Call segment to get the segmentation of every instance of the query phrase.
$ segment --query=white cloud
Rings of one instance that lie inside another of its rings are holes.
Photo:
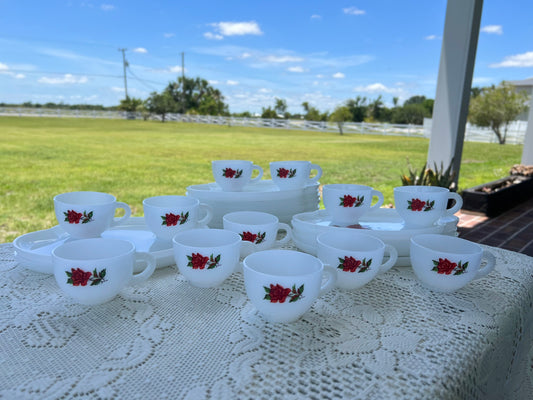
[[[284,55],[283,56],[269,55],[262,58],[260,59],[263,61],[270,63],[280,63],[297,62],[301,62],[305,60],[301,57]]]
[[[506,56],[502,62],[489,65],[489,67],[493,68],[510,67],[533,67],[533,51],[521,54]]]
[[[76,77],[71,74],[65,74],[61,77],[42,77],[38,79],[39,84],[40,83],[49,84],[81,84],[86,83],[88,82],[88,78],[86,76]]]
[[[252,54],[251,54],[247,52],[243,53],[239,58],[244,59],[252,57]]]
[[[132,50],[132,51],[136,53],[146,54],[148,52],[145,48],[139,47]]]
[[[212,40],[222,40],[224,37],[222,35],[213,33],[211,32],[206,32],[202,35],[207,39]]]
[[[110,4],[101,4],[100,8],[104,11],[111,11],[115,9],[115,6]]]
[[[9,68],[6,64],[0,62],[0,73],[6,72],[10,69]]]
[[[341,73],[342,72],[338,72],[334,74],[333,73],[332,77],[337,79],[341,79],[345,78],[345,74]]]
[[[391,88],[386,86],[381,83],[375,83],[364,86],[359,86],[354,88],[354,91],[358,92],[373,93],[383,93],[396,94],[400,93],[404,90],[403,89],[397,88]]]
[[[239,84],[239,82],[232,80],[227,80],[226,83],[227,85],[234,86]]]
[[[261,88],[257,91],[260,93],[271,93],[272,91],[271,89],[265,88]]]
[[[20,73],[16,73],[10,70],[10,67],[6,64],[0,62],[0,74],[7,75],[15,78],[16,79],[24,79],[26,76],[24,74]]]
[[[21,73],[18,73],[13,76],[17,79],[24,79],[25,77],[25,75]]]
[[[311,16],[311,20],[321,20],[322,18],[322,16],[315,14]]]
[[[426,40],[433,40],[437,39],[437,36],[435,35],[429,35],[424,38]]]
[[[211,85],[216,85],[220,83],[219,81],[215,80],[208,80],[208,83]]]
[[[182,67],[178,65],[174,66],[172,66],[167,69],[166,72],[175,73],[181,73],[182,71]],[[186,72],[186,69],[185,70]]]
[[[124,87],[119,87],[113,86],[115,87],[111,87],[111,90],[114,92],[120,93],[124,93],[125,90]]]
[[[320,74],[316,75],[316,78],[320,78],[318,79],[324,78],[324,75]]]
[[[363,15],[367,13],[363,10],[361,10],[354,6],[351,7],[345,8],[343,8],[343,10],[344,14],[351,15]]]
[[[501,25],[488,25],[481,28],[481,32],[492,34],[502,35],[503,33],[503,29]]]
[[[175,34],[173,33],[165,33],[163,34],[164,38],[170,38],[175,37]]]
[[[254,35],[262,35],[263,33],[260,28],[256,21],[250,21],[248,22],[220,22],[211,24],[220,35],[225,36],[231,36]]]
[[[300,66],[295,66],[287,68],[288,71],[298,73],[302,73],[304,72],[304,68]]]

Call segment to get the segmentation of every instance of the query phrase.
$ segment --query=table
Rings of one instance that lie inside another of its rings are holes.
[[[174,267],[161,268],[143,285],[127,288],[111,302],[93,307],[78,305],[63,296],[52,276],[29,271],[15,264],[12,244],[2,244],[0,251],[0,398],[5,399],[210,399],[514,399],[533,399],[533,257],[489,247],[497,256],[497,266],[490,275],[452,294],[441,294],[429,291],[420,285],[409,267],[396,267],[357,291],[334,290],[321,297],[301,319],[292,324],[272,324],[265,321],[247,299],[241,272],[236,272],[217,289],[198,289],[189,285]]]

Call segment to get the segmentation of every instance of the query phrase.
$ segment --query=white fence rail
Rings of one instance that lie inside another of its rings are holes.
[[[337,123],[321,121],[313,121],[290,119],[270,119],[238,117],[210,116],[179,114],[167,114],[164,118],[168,121],[250,127],[262,127],[278,129],[317,131],[322,132],[340,132]],[[74,110],[62,109],[32,108],[12,107],[0,107],[0,116],[62,117],[67,118],[135,119],[142,119],[142,114],[120,111]],[[432,119],[424,119],[424,125],[411,125],[376,123],[358,123],[348,122],[343,124],[343,133],[348,134],[360,134],[405,136],[422,137],[429,138],[431,133]],[[495,135],[490,129],[473,126],[467,123],[464,140],[469,141],[496,143],[497,139]],[[507,137],[507,144],[523,144],[527,125],[527,121],[514,121],[509,127]],[[153,115],[149,119],[156,120],[161,120],[161,116]]]

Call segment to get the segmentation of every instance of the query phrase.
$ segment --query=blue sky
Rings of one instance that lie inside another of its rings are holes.
[[[333,109],[347,99],[362,95],[372,100],[380,95],[388,106],[396,96],[402,102],[415,94],[433,98],[435,94],[446,7],[446,0],[361,0],[357,1],[293,0],[207,0],[203,1],[71,0],[56,1],[0,0],[0,102],[15,103],[30,101],[37,103],[54,102],[115,105],[124,97],[122,53],[117,49],[126,47],[128,95],[144,99],[181,75],[181,52],[185,53],[185,76],[204,78],[223,92],[231,112],[251,111],[260,112],[261,108],[273,105],[276,97],[285,99],[291,113],[302,112],[301,103],[305,101],[323,111]],[[474,86],[486,86],[506,80],[519,80],[533,77],[533,2],[529,0],[485,0],[474,77]]]

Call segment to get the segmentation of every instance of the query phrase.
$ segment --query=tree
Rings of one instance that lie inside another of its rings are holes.
[[[165,91],[171,95],[176,105],[176,112],[184,114],[193,110],[204,115],[229,115],[228,105],[224,103],[224,97],[219,90],[212,87],[208,81],[199,77],[195,78],[179,77],[177,81],[169,83]]]
[[[363,122],[367,114],[368,108],[367,101],[366,97],[357,96],[356,99],[350,99],[346,101],[346,106],[349,110],[351,112],[352,116],[351,120],[354,122]]]
[[[176,105],[174,100],[172,96],[168,91],[165,91],[160,94],[154,91],[146,101],[146,107],[150,113],[161,115],[163,123],[165,120],[166,114],[176,112]]]
[[[429,111],[425,108],[423,104],[419,103],[412,103],[402,106],[404,107],[396,107],[393,112],[392,117],[392,122],[398,124],[411,124],[422,125],[424,118],[429,116]]]
[[[343,126],[345,122],[346,121],[350,121],[352,117],[352,114],[348,108],[349,107],[343,106],[338,106],[330,116],[329,120],[332,122],[337,122],[340,134],[341,135],[343,135]]]
[[[119,106],[118,105],[118,110],[122,111],[131,112],[135,112],[138,106],[142,104],[143,102],[141,99],[127,96],[125,99],[121,100]]]
[[[284,99],[276,98],[275,101],[275,105],[274,109],[278,115],[284,115],[285,117],[287,110],[287,104],[285,100]]]
[[[261,118],[268,119],[277,119],[278,117],[277,111],[273,109],[269,106],[268,108],[262,108],[262,113]]]
[[[312,106],[310,106],[308,102],[304,102],[301,104],[304,109],[306,113],[303,118],[309,121],[326,121],[328,116],[327,112],[321,114],[319,110],[316,108]]]
[[[500,144],[505,144],[509,123],[515,120],[515,118],[527,108],[528,95],[524,91],[516,92],[514,86],[504,81],[498,87],[492,86],[487,88],[483,88],[478,96],[471,99],[468,119],[471,123],[481,127],[490,127],[497,137]]]

